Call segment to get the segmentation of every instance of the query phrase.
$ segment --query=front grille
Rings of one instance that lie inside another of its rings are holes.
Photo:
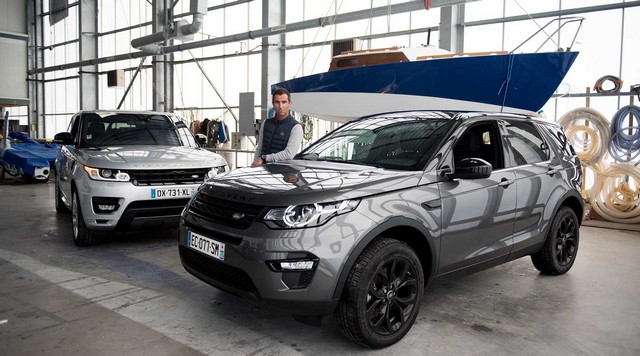
[[[203,226],[199,226],[195,225],[188,221],[184,221],[184,225],[191,231],[201,232],[206,236],[221,242],[227,243],[238,246],[242,243],[242,238],[234,236],[229,235],[221,232],[209,229]]]
[[[182,184],[202,184],[210,168],[201,168],[199,169],[165,170],[151,170],[137,171],[135,170],[125,171],[130,175],[132,184],[139,186],[156,186]]]
[[[262,206],[243,203],[227,200],[212,196],[199,192],[189,206],[189,213],[208,221],[240,229],[246,229],[256,218],[261,212],[263,208]]]
[[[180,255],[184,264],[211,279],[227,286],[247,292],[252,293],[258,291],[249,276],[243,271],[237,268],[230,266],[218,261],[211,257],[208,257],[196,251],[192,250],[187,247],[180,245],[179,250]]]

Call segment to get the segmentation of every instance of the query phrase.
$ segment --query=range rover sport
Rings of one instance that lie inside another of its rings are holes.
[[[55,206],[58,212],[71,212],[74,243],[79,246],[96,244],[101,240],[96,233],[154,228],[177,228],[181,211],[199,186],[208,178],[224,171],[228,165],[222,156],[202,148],[186,125],[175,114],[156,112],[95,110],[79,112],[72,117],[68,131],[56,134],[55,141],[63,145],[56,161]]]

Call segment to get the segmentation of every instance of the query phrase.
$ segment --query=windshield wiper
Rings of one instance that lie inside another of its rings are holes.
[[[385,168],[382,166],[374,163],[358,161],[348,160],[337,159],[325,158],[320,158],[316,160],[319,161],[336,163],[351,164],[352,164],[364,166],[369,166],[377,168]]]
[[[342,162],[359,165],[376,167],[377,168],[385,168],[381,165],[369,162],[355,161],[342,161]]]
[[[317,161],[319,156],[317,153],[311,153],[309,154],[302,155],[298,155],[294,158],[305,160],[308,160]]]
[[[98,145],[86,142],[82,145],[81,149],[82,148],[87,148],[91,149],[102,150],[102,147],[106,145]]]

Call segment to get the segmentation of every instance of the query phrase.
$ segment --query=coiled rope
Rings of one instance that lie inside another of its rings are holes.
[[[640,170],[632,164],[614,164],[603,170],[597,172],[597,177],[593,185],[590,190],[590,202],[593,209],[603,218],[610,221],[621,223],[640,223]]]
[[[605,75],[597,80],[595,86],[594,84],[594,89],[599,93],[604,93],[619,92],[622,86],[623,82],[621,79],[615,76],[611,75]],[[611,89],[603,89],[603,84],[607,81],[611,81],[614,85],[615,86]]]
[[[611,139],[608,146],[609,152],[612,158],[619,162],[628,162],[636,159],[640,154],[640,107],[633,105],[627,105],[618,110],[612,119],[610,127]],[[629,126],[629,120],[625,120],[629,116],[634,119]]]
[[[573,147],[577,151],[581,148],[583,148],[582,152],[577,152],[578,158],[586,165],[592,165],[603,160],[607,152],[607,144],[610,140],[610,132],[609,123],[603,115],[595,109],[589,108],[578,108],[570,111],[561,117],[558,121],[563,127],[567,136],[572,142]]]

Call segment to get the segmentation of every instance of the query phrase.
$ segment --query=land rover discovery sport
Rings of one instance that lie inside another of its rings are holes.
[[[419,311],[425,287],[446,277],[481,270],[530,255],[535,267],[546,275],[566,274],[576,260],[583,209],[580,162],[559,125],[524,116],[499,114],[430,112],[416,111],[374,115],[349,122],[305,149],[291,161],[233,170],[216,176],[202,185],[181,214],[179,253],[185,270],[209,284],[259,305],[280,309],[299,317],[333,315],[340,333],[360,344],[377,349],[397,342],[409,331]]]

